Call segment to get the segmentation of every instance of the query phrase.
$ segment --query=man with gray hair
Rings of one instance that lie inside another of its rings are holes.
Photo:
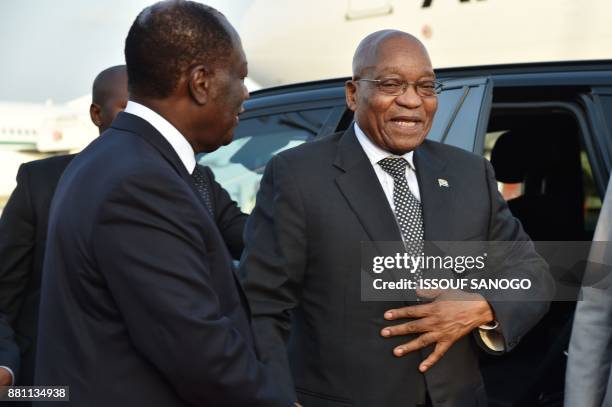
[[[357,48],[353,62],[353,78],[345,83],[346,104],[355,114],[355,122],[346,131],[281,152],[270,160],[263,176],[255,208],[246,224],[245,247],[241,267],[246,276],[245,288],[253,311],[254,328],[263,359],[274,367],[278,383],[286,391],[293,391],[306,407],[352,406],[357,407],[416,406],[473,407],[487,405],[474,339],[491,353],[509,351],[548,309],[546,301],[518,304],[464,291],[428,293],[427,302],[361,301],[361,242],[397,242],[418,247],[426,241],[500,241],[523,242],[528,249],[521,257],[512,257],[500,275],[531,277],[535,290],[517,295],[518,302],[537,293],[541,299],[551,287],[545,264],[534,251],[528,238],[498,192],[492,167],[484,158],[457,148],[426,140],[437,108],[439,86],[426,49],[415,37],[401,31],[385,30],[368,35]]]

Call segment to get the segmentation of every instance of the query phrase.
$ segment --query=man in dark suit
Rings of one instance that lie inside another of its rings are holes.
[[[232,258],[209,210],[207,195],[211,193],[196,170],[195,153],[213,151],[229,142],[248,93],[243,81],[247,74],[247,64],[239,36],[223,15],[208,6],[188,1],[159,2],[143,10],[130,28],[125,44],[130,100],[104,135],[92,143],[69,164],[61,179],[52,202],[41,298],[40,330],[47,337],[38,343],[36,384],[68,384],[72,406],[290,406],[294,400],[281,393],[256,354],[247,301],[232,268]]]
[[[0,385],[33,385],[34,371],[40,287],[50,203],[57,184],[64,170],[75,155],[61,155],[34,161],[20,165],[17,176],[17,186],[8,201],[0,219]],[[93,83],[90,117],[101,133],[107,129],[118,112],[122,110],[127,102],[127,74],[124,65],[109,67],[99,73]]]
[[[62,173],[75,155],[71,154],[51,157],[23,164],[18,171],[17,186],[3,211],[0,221],[0,300],[0,385],[29,385],[33,384],[40,287],[49,212],[52,197]],[[116,115],[125,108],[128,98],[126,65],[120,65],[108,68],[99,73],[93,82],[90,118],[101,134],[109,128]],[[208,167],[199,166],[210,192],[210,205],[216,223],[234,259],[239,259],[243,249],[242,235],[247,215],[242,212],[223,187],[215,181],[213,173]]]
[[[452,147],[425,140],[437,107],[435,75],[425,48],[416,38],[400,31],[386,30],[367,36],[358,47],[353,62],[353,79],[346,82],[347,105],[355,112],[355,123],[347,131],[279,153],[269,163],[263,177],[255,209],[247,222],[241,270],[246,274],[245,288],[252,310],[256,337],[263,360],[274,367],[276,378],[285,391],[294,391],[304,406],[481,406],[487,404],[478,364],[475,342],[492,352],[510,350],[547,310],[548,302],[517,303],[528,296],[549,294],[550,282],[546,267],[498,193],[492,168],[484,158]],[[529,292],[493,295],[485,299],[482,294],[458,291],[435,293],[430,303],[361,302],[360,243],[364,241],[403,241],[407,243],[430,241],[496,240],[521,241],[527,249],[511,259],[499,275],[531,277],[534,289]],[[388,320],[404,319],[395,327]]]

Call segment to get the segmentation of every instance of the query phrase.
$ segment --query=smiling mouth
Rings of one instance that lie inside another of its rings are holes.
[[[395,118],[391,119],[391,123],[399,127],[408,129],[413,128],[422,124],[421,120],[417,118],[405,117],[398,117],[400,118]]]
[[[415,127],[420,122],[408,121],[393,121],[395,124],[401,127],[407,127],[405,128]]]

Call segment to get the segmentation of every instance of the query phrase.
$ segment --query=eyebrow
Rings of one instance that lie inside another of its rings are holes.
[[[400,68],[394,67],[383,68],[380,72],[378,72],[379,75],[384,74],[389,74],[389,73],[401,75],[402,71]],[[435,74],[433,70],[431,70],[427,69],[427,70],[422,71],[420,75],[421,77],[426,76],[430,76],[435,78]]]

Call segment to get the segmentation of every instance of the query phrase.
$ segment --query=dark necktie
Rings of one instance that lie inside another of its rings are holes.
[[[400,228],[405,247],[409,255],[414,256],[421,255],[423,250],[424,228],[421,204],[411,192],[406,177],[406,168],[408,163],[404,158],[398,157],[388,157],[377,162],[385,172],[392,176],[394,180],[393,195],[393,201],[395,209],[395,214],[397,222]],[[420,277],[420,269],[415,277]]]
[[[194,171],[191,175],[197,190],[204,202],[207,209],[211,215],[214,215],[211,197],[210,190],[207,179],[203,171],[199,165],[196,165]]]

